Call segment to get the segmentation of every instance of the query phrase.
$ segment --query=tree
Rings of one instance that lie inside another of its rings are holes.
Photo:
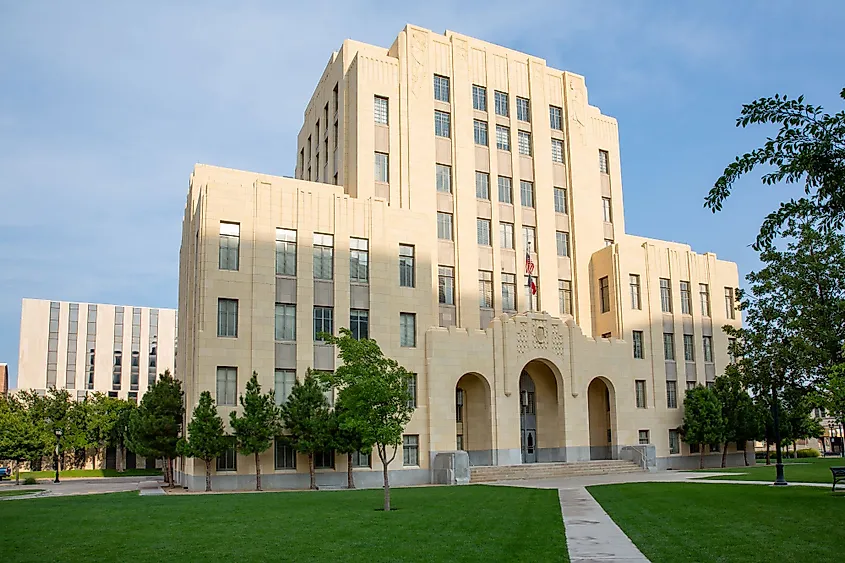
[[[165,479],[171,487],[174,486],[172,465],[172,460],[178,455],[177,446],[184,414],[183,393],[180,381],[173,378],[167,369],[144,395],[138,408],[130,415],[128,427],[128,445],[131,450],[147,457],[163,458],[165,462]]]
[[[279,425],[279,412],[275,402],[275,397],[273,389],[265,394],[261,394],[261,388],[257,378],[257,373],[254,372],[246,386],[246,393],[238,398],[243,411],[243,416],[239,417],[236,411],[230,412],[230,423],[233,429],[238,450],[245,455],[254,455],[256,470],[256,490],[261,491],[261,479],[259,455],[270,447],[274,436],[278,433]]]
[[[753,440],[760,434],[758,413],[754,405],[753,400],[744,387],[741,374],[736,365],[729,365],[726,369],[725,374],[715,379],[713,390],[721,405],[722,415],[724,422],[723,449],[722,454],[721,467],[726,467],[726,462],[728,443],[732,442],[738,444]],[[744,463],[748,465],[747,454]]]
[[[370,455],[372,449],[372,443],[368,443],[365,433],[361,431],[362,423],[356,416],[356,412],[346,406],[346,389],[340,389],[334,408],[333,442],[335,450],[347,455],[347,486],[350,490],[355,488],[352,458],[355,451]]]
[[[228,443],[224,433],[224,426],[222,418],[218,415],[214,400],[209,391],[203,391],[200,396],[199,401],[193,412],[191,420],[187,427],[187,437],[180,440],[177,447],[180,454],[190,457],[203,460],[206,467],[206,492],[211,491],[211,463],[226,450]]]
[[[758,250],[768,247],[783,230],[797,221],[809,220],[826,232],[841,229],[845,223],[845,132],[845,111],[830,115],[823,112],[823,108],[804,103],[803,95],[794,100],[777,94],[773,97],[761,98],[743,106],[735,126],[744,128],[750,125],[772,124],[781,126],[776,136],[768,139],[763,145],[743,155],[727,166],[705,199],[705,207],[714,212],[721,210],[736,181],[759,166],[772,169],[761,177],[764,185],[772,186],[780,182],[791,184],[803,183],[804,196],[784,202],[764,220],[754,246]],[[839,96],[845,100],[845,87]]]
[[[7,397],[0,393],[0,459],[7,459],[15,462],[16,484],[19,484],[19,472],[20,464],[25,461],[31,461],[48,453],[49,448],[44,431],[30,415],[23,402],[16,397],[11,395]]]
[[[115,447],[117,451],[121,451],[126,439],[126,429],[131,411],[135,408],[134,403],[113,397],[109,397],[103,393],[97,391],[87,400],[88,410],[88,440],[95,449],[95,461],[98,454],[104,459],[106,447]]]
[[[284,439],[297,451],[308,455],[309,465],[310,489],[317,489],[314,462],[314,456],[315,452],[326,450],[332,443],[331,429],[332,425],[331,414],[328,402],[324,394],[324,386],[316,375],[309,368],[303,381],[296,380],[286,401],[280,406],[280,415],[283,426],[286,432]]]
[[[689,444],[698,444],[700,452],[700,468],[704,469],[704,444],[718,444],[724,442],[724,429],[725,423],[722,413],[722,406],[715,392],[706,387],[697,386],[687,391],[684,401],[684,421],[682,430],[685,442]]]
[[[324,341],[337,346],[342,364],[335,371],[331,381],[344,395],[344,408],[353,413],[345,425],[360,433],[364,442],[375,446],[383,467],[384,497],[384,511],[390,511],[389,465],[395,458],[402,444],[404,430],[411,418],[414,409],[407,385],[412,375],[394,360],[385,356],[375,340],[368,339],[356,340],[348,329],[342,328],[338,337],[323,334]],[[392,448],[392,455],[388,456],[388,448]]]

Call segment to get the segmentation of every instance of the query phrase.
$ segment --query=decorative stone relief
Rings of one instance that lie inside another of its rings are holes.
[[[427,51],[428,45],[428,37],[423,31],[414,30],[411,34],[410,56],[412,60],[411,69],[411,91],[416,98],[424,82],[423,77],[428,55]]]
[[[468,46],[466,41],[462,40],[454,40],[455,52],[463,65],[467,65],[468,53]]]
[[[517,353],[521,355],[526,353],[529,348],[529,326],[527,322],[516,321],[518,322],[516,347]]]
[[[568,105],[571,117],[575,126],[574,128],[580,138],[582,145],[586,145],[585,126],[584,120],[586,119],[585,115],[586,109],[584,106],[584,98],[581,85],[574,80],[571,76],[568,81],[569,91],[569,101]]]
[[[534,344],[534,349],[548,349],[548,336],[547,321],[535,319],[533,322]]]
[[[558,357],[564,357],[565,351],[565,338],[562,329],[562,325],[558,323],[551,323],[551,349]]]

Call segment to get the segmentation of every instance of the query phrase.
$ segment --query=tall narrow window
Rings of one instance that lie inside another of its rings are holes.
[[[218,298],[218,328],[217,337],[238,337],[238,300],[234,299]]]
[[[667,400],[667,408],[673,409],[678,408],[677,395],[677,382],[674,380],[666,380]]]
[[[669,452],[671,455],[680,454],[680,432],[674,429],[669,431]]]
[[[493,308],[493,292],[492,271],[479,270],[479,306],[482,308]]]
[[[600,173],[607,174],[609,173],[609,162],[608,152],[604,150],[599,150],[599,169]]]
[[[737,359],[736,348],[736,338],[730,337],[732,338],[728,338],[728,345],[727,349],[729,360],[731,364],[735,364]]]
[[[275,450],[274,469],[279,470],[291,470],[296,469],[296,450],[288,443],[284,439],[276,438],[275,441]]]
[[[610,301],[609,284],[609,280],[607,276],[600,278],[599,283],[599,287],[600,307],[601,313],[605,313],[610,311]]]
[[[518,131],[518,146],[520,155],[528,156],[532,156],[531,137],[531,133],[523,131]]]
[[[684,314],[691,315],[692,305],[691,288],[690,283],[685,281],[681,281],[680,284],[681,312]]]
[[[275,269],[277,275],[296,276],[297,238],[297,232],[293,230],[277,228],[275,246],[276,253],[275,258]]]
[[[476,185],[476,198],[484,200],[490,200],[489,179],[489,175],[488,173],[476,171],[475,175]]]
[[[524,181],[520,181],[520,189],[521,205],[524,207],[533,208],[535,199],[534,198],[534,186],[533,182]]]
[[[86,389],[90,390],[94,389],[94,382],[96,358],[97,311],[97,305],[89,303],[88,307],[86,339]],[[152,314],[151,316],[151,324],[152,322]]]
[[[530,122],[530,103],[528,99],[520,97],[516,97],[516,101],[517,119],[524,122]]]
[[[675,361],[675,354],[674,333],[663,333],[664,351],[664,360],[669,361]]]
[[[473,84],[472,89],[473,109],[481,111],[487,111],[487,91],[485,87]]]
[[[295,370],[283,369],[275,369],[274,378],[275,376],[274,387],[274,392],[276,404],[281,405],[287,401],[296,379]]]
[[[509,151],[511,150],[510,145],[510,130],[507,126],[496,125],[496,141],[498,150]]]
[[[224,270],[239,270],[239,223],[220,222],[219,249],[219,269]]]
[[[141,338],[140,334],[141,328],[141,308],[133,308],[132,313],[131,353],[130,378],[130,390],[135,391],[139,390],[140,366],[140,352]]]
[[[228,439],[229,447],[217,458],[216,467],[216,471],[220,472],[231,471],[237,471],[237,449],[235,439],[236,438],[232,437]]]
[[[151,309],[149,317],[149,333],[148,337],[149,341],[148,368],[147,376],[148,378],[148,388],[155,384],[157,377],[157,343],[158,333],[159,309]]]
[[[710,301],[709,288],[708,284],[699,284],[700,303],[701,315],[704,317],[711,317],[710,308]]]
[[[449,305],[455,305],[454,292],[455,288],[454,281],[454,268],[447,266],[438,266],[438,296],[440,304]]]
[[[450,79],[447,77],[439,75],[434,75],[434,96],[435,100],[446,102],[450,102]]]
[[[387,153],[375,152],[374,171],[374,179],[376,182],[387,183],[389,182],[389,157]]]
[[[636,404],[637,408],[646,408],[646,380],[635,380],[635,384]]]
[[[632,331],[633,341],[633,354],[635,359],[644,359],[643,331]]]
[[[559,310],[562,315],[572,315],[572,295],[571,280],[559,280]]]
[[[670,280],[665,278],[659,278],[661,306],[661,311],[664,313],[672,313],[672,298]]]
[[[407,388],[409,396],[408,404],[409,408],[417,408],[417,374],[412,374],[408,377],[407,384]]]
[[[502,307],[503,311],[516,311],[516,302],[515,297],[516,293],[515,288],[516,284],[515,281],[515,274],[506,273],[502,273]]]
[[[494,91],[494,97],[495,113],[500,116],[507,117],[509,116],[508,99],[508,94],[504,92]]]
[[[407,287],[411,288],[415,287],[415,246],[399,244],[399,279],[400,287]]]
[[[452,193],[452,170],[451,166],[440,164],[436,164],[436,191],[443,193]]]
[[[79,309],[79,305],[75,303],[69,303],[67,347],[65,385],[67,389],[75,389],[77,356]]]
[[[497,178],[498,188],[499,202],[507,204],[513,204],[512,185],[512,178],[500,176]]]
[[[725,298],[726,316],[730,319],[735,319],[736,307],[735,301],[734,292],[733,288],[729,287],[724,287]]]
[[[416,314],[412,313],[400,313],[400,347],[416,347]]]
[[[314,341],[322,341],[321,333],[333,334],[333,307],[314,306],[313,324],[314,330]]]
[[[217,367],[217,374],[216,384],[217,396],[217,406],[237,406],[237,367]]]
[[[486,246],[491,246],[491,221],[488,219],[477,218],[477,241],[479,245]]]
[[[474,140],[475,144],[483,146],[488,146],[489,142],[488,135],[488,124],[486,121],[478,120],[474,120],[473,124]]]
[[[437,235],[439,239],[453,241],[453,236],[452,213],[437,212]]]
[[[435,135],[440,137],[449,138],[451,137],[450,128],[450,114],[447,112],[435,111]]]
[[[328,280],[333,280],[333,235],[328,234],[314,233],[313,242],[313,279]]]
[[[709,363],[713,362],[713,355],[712,336],[702,336],[703,352],[703,357],[704,361]]]
[[[499,224],[500,240],[500,247],[504,249],[514,249],[514,240],[513,223],[505,223],[503,222]]]
[[[389,117],[388,104],[388,98],[378,96],[374,96],[374,119],[375,123],[387,125]]]
[[[274,334],[275,341],[296,341],[296,306],[292,304],[275,303]]]
[[[350,237],[350,282],[355,283],[368,283],[369,262],[368,239]]]
[[[553,130],[562,130],[562,108],[555,106],[549,106],[550,124],[550,128]]]
[[[403,435],[403,466],[419,466],[419,435]]]
[[[685,361],[690,362],[695,361],[694,344],[694,340],[693,335],[687,334],[683,334],[684,357]]]
[[[612,222],[612,207],[610,198],[602,198],[603,216],[603,222]]]
[[[570,253],[569,244],[569,233],[561,231],[556,231],[556,236],[557,256],[564,257],[568,257]]]
[[[552,161],[556,163],[564,163],[563,152],[563,144],[562,140],[553,138],[551,141],[551,147]]]
[[[339,110],[339,86],[337,82],[333,88],[332,97],[333,106],[335,114],[337,114]]]
[[[630,274],[629,279],[631,302],[632,309],[638,310],[642,310],[641,293],[640,276],[636,274]]]
[[[536,245],[536,232],[534,227],[530,226],[522,226],[523,236],[523,249],[528,252],[536,253],[537,250]]]
[[[123,365],[122,358],[124,319],[124,307],[115,307],[114,330],[114,348],[112,390],[117,392],[121,388]]]
[[[358,340],[367,339],[369,338],[369,311],[362,309],[350,309],[350,330],[354,339]]]
[[[554,202],[555,212],[557,213],[568,214],[568,206],[565,188],[556,187],[553,188],[554,192]]]

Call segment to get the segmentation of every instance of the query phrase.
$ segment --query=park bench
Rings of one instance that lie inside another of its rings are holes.
[[[836,491],[835,490],[836,484],[841,481],[845,482],[845,467],[830,467],[833,477],[833,485],[832,490]]]

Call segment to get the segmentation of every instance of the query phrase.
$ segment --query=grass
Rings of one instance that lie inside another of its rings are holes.
[[[6,497],[19,496],[33,494],[44,491],[42,489],[17,489],[15,490],[10,490],[0,491],[0,497]]]
[[[707,562],[756,561],[841,561],[845,537],[845,494],[815,487],[778,488],[767,486],[728,484],[660,483],[637,483],[589,487],[589,491],[646,556],[654,563],[686,561]]]
[[[132,560],[181,561],[242,560],[329,561],[333,560],[457,562],[532,561],[542,560],[569,561],[557,491],[473,485],[457,487],[423,487],[392,490],[394,512],[382,512],[382,490],[335,491],[213,495],[139,496],[135,493],[43,498],[3,505],[3,519],[15,523],[14,530],[0,526],[0,548],[4,561],[51,561],[114,560],[120,554],[131,554]],[[66,518],[68,525],[55,525]]]
[[[162,474],[161,469],[131,469],[121,472],[110,469],[74,469],[68,470],[60,471],[60,478],[109,477],[153,476]],[[21,472],[20,477],[22,480],[28,477],[39,478],[55,478],[55,471],[47,471]],[[14,479],[14,474],[11,478]]]
[[[801,458],[797,459],[784,460],[784,472],[787,482],[828,483],[832,484],[832,475],[829,467],[836,466],[845,466],[845,459],[839,458]],[[717,476],[707,477],[707,479],[722,480],[729,479],[733,480],[774,481],[776,474],[776,470],[773,459],[771,466],[766,466],[765,462],[749,467],[733,467],[722,469],[708,469],[703,472],[727,472],[733,474],[728,476]]]

